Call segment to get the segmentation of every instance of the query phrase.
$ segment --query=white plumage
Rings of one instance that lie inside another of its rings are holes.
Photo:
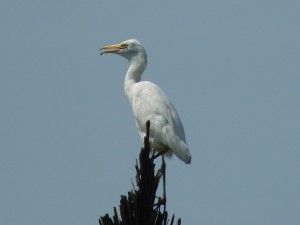
[[[110,53],[114,53],[122,56],[128,59],[129,63],[129,67],[125,77],[124,89],[127,97],[132,107],[136,122],[142,141],[146,133],[146,123],[149,119],[151,123],[150,130],[150,145],[158,152],[166,152],[166,156],[171,156],[173,153],[180,159],[186,163],[191,163],[191,156],[185,138],[185,133],[180,118],[171,102],[161,89],[153,83],[148,81],[141,81],[141,77],[147,65],[147,55],[144,47],[137,39],[130,39],[119,44],[106,46],[100,49],[106,49],[100,54]]]

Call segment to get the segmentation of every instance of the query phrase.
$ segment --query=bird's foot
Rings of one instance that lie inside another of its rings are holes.
[[[158,197],[157,203],[154,204],[155,207],[156,205],[156,209],[161,208],[159,207],[164,206],[165,209],[166,203],[166,199],[167,198],[163,197],[164,198]]]

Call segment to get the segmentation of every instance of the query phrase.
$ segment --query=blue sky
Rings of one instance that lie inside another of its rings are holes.
[[[128,64],[126,60],[114,55],[99,56],[99,48],[105,45],[117,43],[130,38],[137,38],[145,45],[148,55],[148,66],[142,78],[157,83],[172,100],[183,121],[192,158],[192,165],[186,165],[175,157],[167,161],[167,179],[168,211],[183,219],[183,224],[275,225],[300,223],[300,183],[299,179],[300,165],[300,90],[300,2],[291,0],[285,1],[276,0],[175,2],[161,1],[142,2],[128,1],[59,1],[16,0],[0,2],[1,41],[0,46],[0,173],[0,224],[12,225],[97,224],[98,217],[107,213],[112,214],[114,206],[119,204],[120,196],[131,189],[131,181],[135,175],[134,164],[142,144],[136,129],[133,116],[123,90],[124,77]]]

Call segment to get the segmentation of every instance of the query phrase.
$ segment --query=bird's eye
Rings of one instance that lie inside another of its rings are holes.
[[[123,48],[127,48],[128,46],[128,44],[124,43],[125,44],[121,44],[122,49]]]

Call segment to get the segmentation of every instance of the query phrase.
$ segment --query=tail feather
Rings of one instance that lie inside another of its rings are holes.
[[[191,162],[191,155],[190,155],[188,147],[186,143],[182,141],[179,137],[175,136],[170,140],[170,146],[174,154],[180,159],[187,164],[190,164]]]

